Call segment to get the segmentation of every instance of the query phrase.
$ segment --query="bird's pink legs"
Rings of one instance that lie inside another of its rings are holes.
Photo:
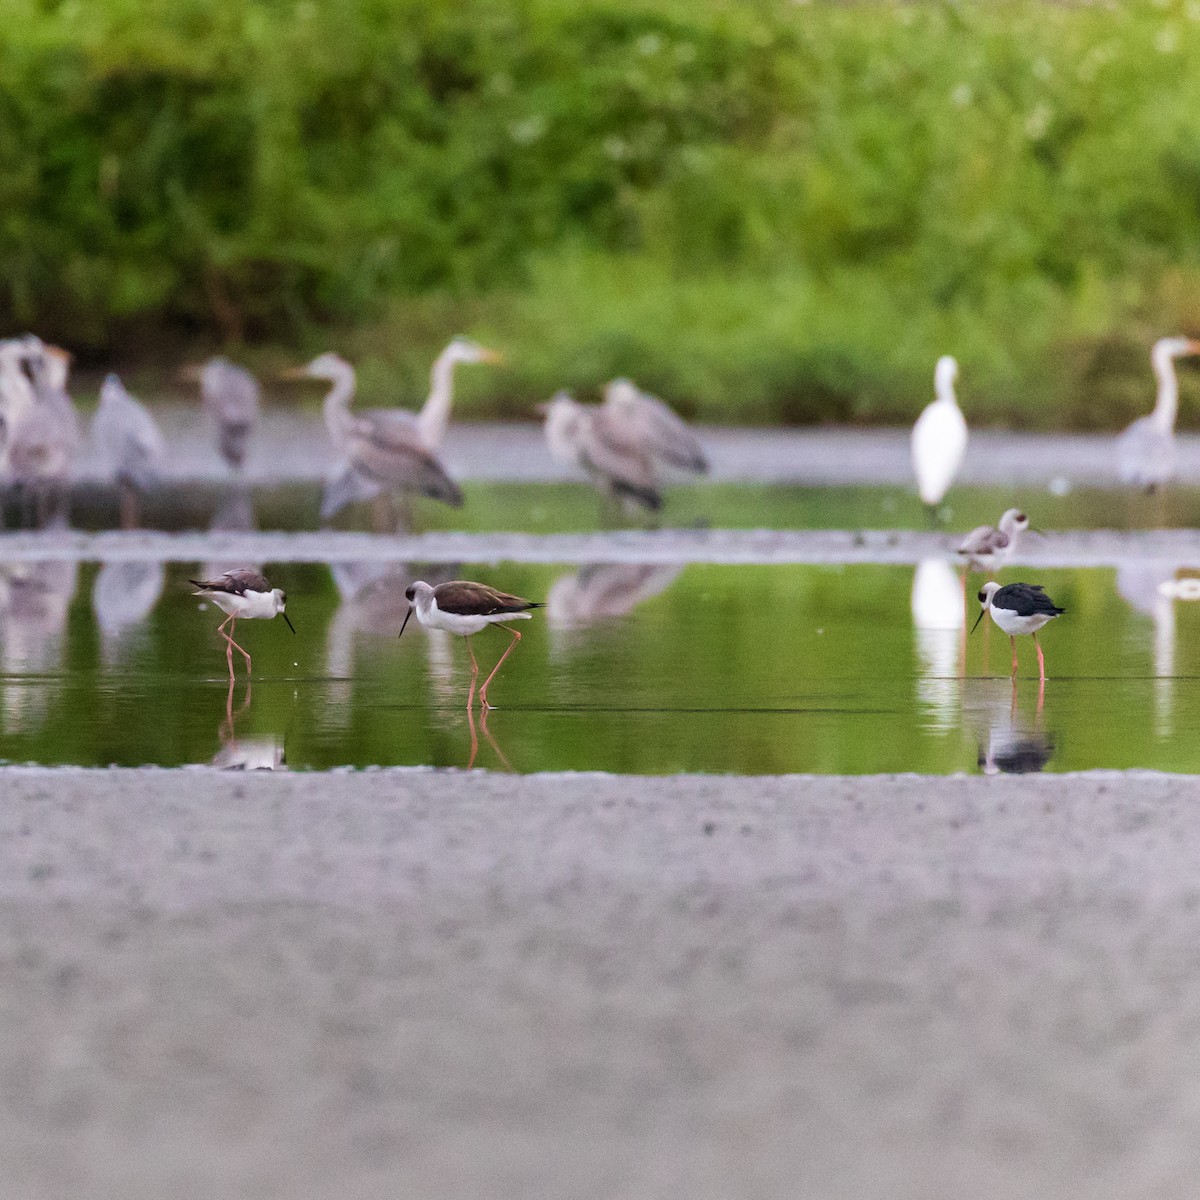
[[[1032,636],[1037,652],[1039,664],[1040,682],[1044,687],[1046,677],[1045,673],[1044,658],[1043,652],[1036,636],[1036,631]]]
[[[487,688],[503,663],[515,646],[521,639],[521,633],[507,626],[499,625],[495,627],[510,633],[513,639],[500,658],[480,689],[480,699],[483,706],[488,708],[487,695]]]
[[[471,681],[468,698],[468,713],[471,714],[476,683],[479,670],[477,661],[473,651],[471,636],[466,636],[464,639],[467,644],[471,659],[472,667]],[[474,729],[472,723],[472,734],[474,734]]]
[[[233,676],[232,650],[236,648],[246,659],[248,676],[252,673],[252,663],[251,656],[232,638],[232,632],[235,628],[236,616],[230,615],[217,630],[227,639],[227,659],[231,680]],[[230,632],[225,632],[226,625],[230,626]]]
[[[1010,634],[1010,640],[1012,648],[1012,676],[1014,680],[1017,676],[1018,666],[1018,662],[1015,637]]]

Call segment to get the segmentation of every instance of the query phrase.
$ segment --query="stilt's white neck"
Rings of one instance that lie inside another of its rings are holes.
[[[1166,434],[1173,432],[1178,410],[1178,384],[1173,358],[1167,350],[1156,346],[1151,355],[1153,369],[1157,382],[1157,394],[1155,406],[1151,418],[1157,429]]]
[[[431,369],[431,383],[430,392],[417,418],[418,433],[424,445],[431,449],[439,448],[444,437],[450,413],[453,396],[453,377],[456,360],[452,347],[447,347],[436,359]]]

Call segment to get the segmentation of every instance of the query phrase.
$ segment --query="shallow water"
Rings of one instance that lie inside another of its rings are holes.
[[[280,622],[241,622],[237,637],[254,656],[254,683],[248,699],[242,665],[231,697],[216,610],[199,611],[185,578],[222,564],[16,564],[0,570],[0,758],[10,762],[137,765],[202,763],[307,768],[404,764],[453,765],[473,765],[499,769],[640,772],[929,772],[1140,767],[1200,771],[1200,606],[1160,596],[1153,576],[1084,569],[1039,572],[1037,579],[1069,613],[1042,633],[1050,677],[1039,705],[1034,646],[1021,639],[1019,685],[1010,687],[1008,639],[990,629],[990,679],[984,672],[984,627],[968,638],[957,621],[961,594],[959,578],[941,561],[919,567],[621,567],[463,566],[458,571],[548,603],[520,627],[525,636],[493,685],[488,727],[472,729],[465,708],[469,664],[464,641],[411,626],[398,641],[409,570],[377,565],[267,565],[271,580],[287,590],[296,637]],[[508,643],[504,633],[489,630],[474,640],[485,671]]]

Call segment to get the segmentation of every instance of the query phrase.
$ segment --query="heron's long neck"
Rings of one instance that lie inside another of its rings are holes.
[[[1178,385],[1173,359],[1168,355],[1155,354],[1152,363],[1158,387],[1155,407],[1152,414],[1152,419],[1158,429],[1167,434],[1173,432],[1178,410]]]
[[[935,381],[935,396],[938,401],[957,406],[957,401],[953,383],[949,377],[939,377]]]
[[[446,350],[435,361],[431,370],[431,390],[417,418],[418,431],[424,446],[433,449],[440,447],[447,427],[453,396],[453,376],[455,361]]]
[[[344,439],[350,420],[349,405],[355,393],[356,383],[355,371],[347,365],[340,369],[332,381],[332,386],[323,403],[324,420],[332,438],[336,441]]]

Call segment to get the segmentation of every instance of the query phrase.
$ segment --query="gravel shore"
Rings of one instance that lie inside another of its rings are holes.
[[[1200,874],[1200,780],[1157,775],[961,778],[507,776],[419,770],[304,775],[5,769],[0,813],[0,1172],[7,1194],[25,1200],[376,1197],[602,1200],[1084,1198],[1192,1197],[1200,1171]]]

